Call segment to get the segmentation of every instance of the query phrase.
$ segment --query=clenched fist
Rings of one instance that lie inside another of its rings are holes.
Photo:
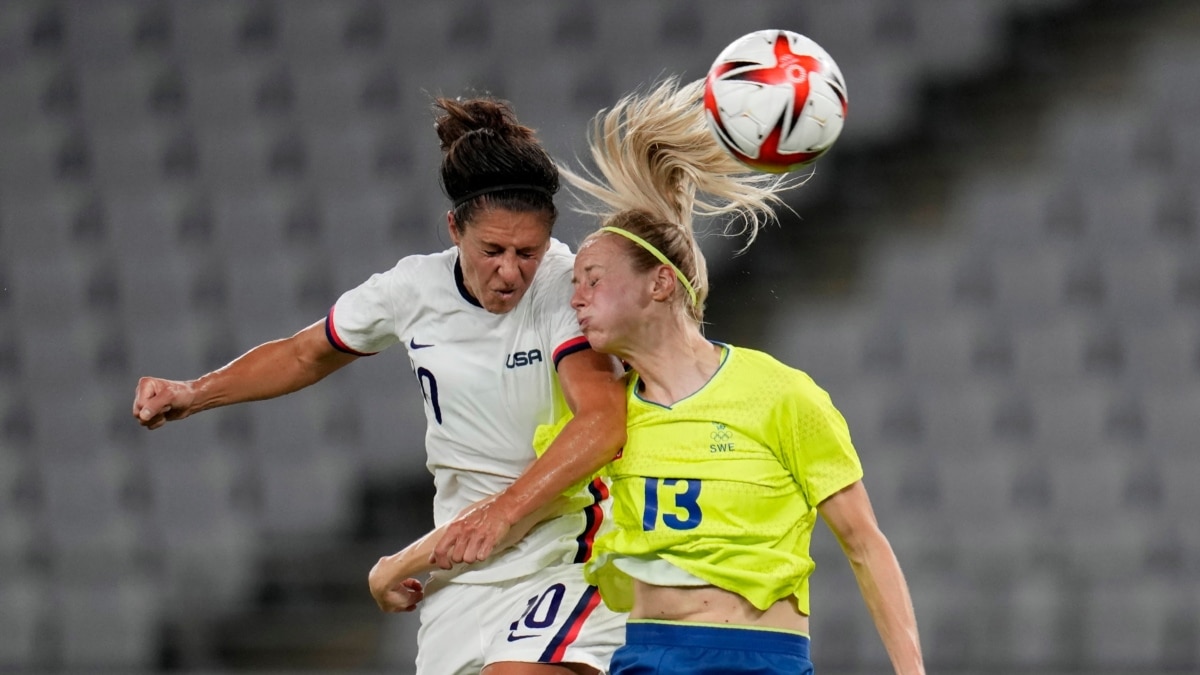
[[[148,377],[144,377],[139,380],[136,390],[132,411],[133,415],[141,425],[150,429],[156,429],[162,426],[168,421],[173,421],[185,418],[190,414],[195,395],[191,383]]]

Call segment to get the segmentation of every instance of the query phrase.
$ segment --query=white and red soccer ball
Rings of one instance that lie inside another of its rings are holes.
[[[724,49],[710,68],[705,84],[705,106],[709,125],[720,144],[742,163],[755,170],[774,173],[791,171],[812,163],[832,146],[842,131],[847,111],[847,97],[844,79],[836,63],[820,45],[805,36],[785,30],[760,30],[739,38]]]

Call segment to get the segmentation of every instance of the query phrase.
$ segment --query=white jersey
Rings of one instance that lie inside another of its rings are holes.
[[[329,313],[326,332],[334,347],[359,355],[374,354],[398,342],[404,345],[425,398],[427,465],[435,481],[434,518],[438,526],[452,519],[466,507],[509,486],[535,458],[532,441],[537,425],[552,423],[568,412],[554,371],[559,359],[588,346],[569,304],[574,256],[565,244],[552,240],[527,292],[514,309],[502,315],[486,311],[465,289],[456,247],[435,254],[406,256],[391,270],[376,275],[341,296]],[[556,563],[582,562],[590,554],[592,537],[604,516],[600,503],[608,492],[601,484],[593,484],[572,503],[579,508],[538,526],[519,544],[483,565],[472,566],[453,577],[455,581],[482,583],[517,578]]]

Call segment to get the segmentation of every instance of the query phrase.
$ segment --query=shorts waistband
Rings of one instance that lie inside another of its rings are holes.
[[[626,645],[657,645],[661,646],[727,649],[767,652],[793,655],[808,659],[810,640],[808,636],[799,633],[746,627],[731,627],[675,622],[631,620],[626,624]]]

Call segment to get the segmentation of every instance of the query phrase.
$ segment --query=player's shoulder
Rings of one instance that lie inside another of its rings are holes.
[[[398,274],[418,274],[440,270],[452,270],[457,257],[457,249],[453,247],[433,253],[411,254],[400,258],[390,272]]]
[[[551,238],[549,247],[540,264],[530,291],[531,296],[540,304],[547,304],[558,310],[565,302],[564,295],[568,296],[572,289],[571,280],[573,274],[574,254],[567,245]]]
[[[565,274],[569,277],[573,270],[575,255],[566,244],[556,239],[551,238],[548,249],[540,265],[539,272],[545,271],[547,276],[560,276]]]
[[[769,374],[777,377],[809,379],[806,373],[783,362],[774,356],[766,352],[746,347],[730,345],[725,345],[729,350],[731,364],[740,370],[747,371],[752,371],[758,374]]]
[[[453,269],[457,258],[455,249],[451,248],[436,253],[420,254],[412,254],[402,257],[390,268],[372,275],[372,279],[394,289],[401,289],[407,292],[413,289],[425,289],[431,287],[431,281],[442,279],[451,286],[454,282]]]
[[[756,383],[756,386],[772,386],[795,396],[806,398],[828,399],[827,394],[807,372],[783,362],[769,353],[745,347],[737,347],[730,345],[730,357],[732,364],[742,379]]]

